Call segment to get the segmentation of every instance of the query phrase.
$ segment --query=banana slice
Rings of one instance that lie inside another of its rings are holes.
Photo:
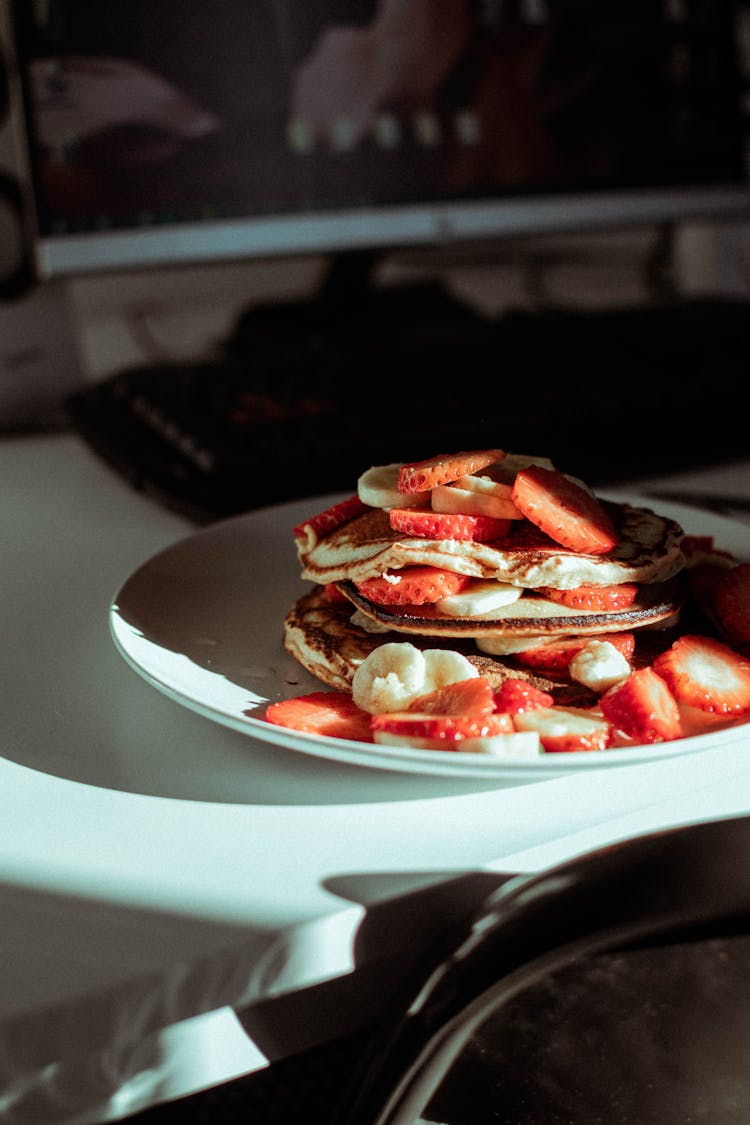
[[[558,637],[536,637],[532,636],[522,637],[487,636],[475,637],[475,642],[479,650],[488,654],[497,656],[508,655],[518,652],[540,647],[558,640],[563,639]]]
[[[476,579],[471,581],[467,587],[459,593],[442,598],[436,604],[437,609],[449,616],[464,618],[470,618],[485,614],[516,601],[522,596],[523,590],[519,587],[493,580]]]
[[[372,714],[406,710],[412,701],[422,695],[454,682],[479,676],[478,670],[461,654],[451,650],[431,649],[424,652],[407,642],[389,642],[378,647],[357,667],[352,680],[352,696],[357,705]]]
[[[452,746],[449,752],[474,753],[498,757],[527,758],[537,757],[543,752],[538,732],[525,731],[463,740]],[[398,735],[383,731],[376,731],[374,737],[375,744],[387,746],[403,746],[419,749],[437,749],[432,741],[412,736]],[[447,752],[443,748],[440,752]]]
[[[481,475],[481,471],[476,475],[466,475],[451,483],[456,488],[510,500],[512,495],[512,484],[505,483],[497,481],[488,476]]]
[[[505,459],[481,470],[482,476],[489,478],[498,483],[504,483],[512,486],[518,472],[532,465],[551,469],[555,468],[553,462],[548,458],[541,456],[508,453]]]
[[[481,738],[463,740],[457,748],[462,752],[474,752],[492,756],[519,758],[532,758],[537,757],[544,751],[537,731],[519,731],[518,732],[489,736]]]
[[[429,507],[430,492],[410,494],[407,499],[403,493],[399,492],[397,485],[399,470],[402,466],[400,462],[386,465],[369,467],[358,479],[357,490],[360,501],[369,506],[386,510],[407,506],[412,507]]]
[[[455,485],[438,485],[431,490],[431,502],[432,510],[439,513],[488,516],[503,519],[524,519],[522,514],[510,498],[494,493],[490,489],[474,488],[462,488]]]
[[[569,673],[572,678],[599,694],[627,678],[631,672],[631,666],[623,654],[611,642],[591,640],[574,656],[569,665]]]

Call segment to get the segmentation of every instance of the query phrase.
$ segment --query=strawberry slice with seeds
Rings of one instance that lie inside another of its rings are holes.
[[[539,593],[548,599],[571,608],[596,611],[614,611],[626,608],[635,600],[638,590],[635,584],[624,583],[601,586],[586,584],[570,589],[554,589],[546,586],[539,589]]]
[[[665,681],[652,667],[646,666],[635,671],[624,681],[607,690],[599,699],[599,706],[605,718],[617,729],[637,742],[649,744],[677,739],[682,736],[681,719],[677,703]]]
[[[611,742],[611,728],[609,722],[601,715],[583,708],[555,706],[529,709],[514,716],[517,730],[537,732],[545,753],[560,753],[598,751],[606,749]]]
[[[425,565],[409,567],[376,578],[368,579],[356,584],[357,590],[370,601],[380,605],[415,605],[432,604],[449,595],[457,593],[464,589],[470,580],[468,576],[440,568]]]
[[[389,513],[389,521],[391,529],[409,536],[437,540],[471,541],[482,542],[505,538],[511,529],[511,520],[481,515],[452,514],[440,513],[425,509],[403,508],[392,508]]]
[[[300,549],[308,551],[312,549],[319,540],[363,513],[372,510],[355,495],[339,502],[313,516],[297,525],[293,529],[293,533]]]
[[[635,650],[635,635],[631,632],[621,632],[585,636],[567,637],[554,641],[549,641],[539,646],[516,652],[512,656],[525,667],[549,671],[566,671],[573,657],[590,641],[610,642],[629,662]]]
[[[726,639],[732,644],[738,644],[750,650],[750,563],[741,563],[721,572],[717,579],[711,595],[711,607],[717,623]]]
[[[489,715],[495,711],[495,702],[492,689],[488,680],[483,677],[475,677],[445,685],[412,701],[407,710],[427,714],[449,716],[462,716]]]
[[[513,733],[513,722],[510,716],[505,714],[444,716],[406,711],[385,713],[372,716],[371,725],[374,739],[377,743],[380,735],[388,735],[390,739],[402,737],[429,743],[429,748],[448,750],[460,750],[463,740],[491,737],[498,734]]]
[[[616,529],[603,505],[591,494],[559,471],[537,466],[530,466],[517,473],[512,491],[512,500],[525,517],[556,542],[578,553],[601,555],[613,550],[619,539]]]
[[[453,454],[441,454],[436,457],[402,465],[399,471],[397,481],[398,491],[405,494],[425,492],[437,486],[455,481],[460,477],[473,474],[478,471],[504,459],[506,455],[502,449],[461,452]]]
[[[369,713],[358,707],[348,694],[337,692],[314,692],[309,694],[269,704],[266,709],[265,718],[270,723],[306,733],[333,738],[341,738],[364,742],[373,742],[370,726],[371,718]]]
[[[510,678],[502,683],[494,695],[496,711],[515,715],[528,710],[551,707],[555,703],[552,695],[527,681],[515,678]]]
[[[687,634],[678,638],[670,648],[655,658],[652,668],[666,683],[678,703],[698,708],[704,711],[723,714],[741,714],[750,711],[750,662],[723,643],[712,638]]]

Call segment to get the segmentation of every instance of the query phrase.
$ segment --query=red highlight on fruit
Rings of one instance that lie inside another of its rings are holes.
[[[434,458],[405,464],[399,469],[397,486],[399,492],[406,494],[428,491],[439,485],[451,483],[466,475],[470,475],[505,458],[506,453],[499,449],[493,449],[452,454],[441,454]]]
[[[588,584],[569,589],[554,589],[546,586],[539,589],[539,593],[546,598],[571,608],[591,611],[612,612],[626,608],[634,602],[639,588],[631,583],[613,585],[597,586]]]
[[[356,584],[357,590],[370,601],[380,605],[415,605],[432,604],[447,596],[460,592],[470,581],[470,577],[450,571],[425,565],[405,568],[388,575],[370,579]]]
[[[370,509],[360,500],[358,496],[354,495],[320,512],[297,525],[293,529],[294,538],[304,545],[304,550],[310,550],[318,540]]]
[[[583,488],[558,471],[538,466],[530,466],[517,473],[512,491],[512,500],[525,517],[556,542],[575,552],[594,555],[606,554],[617,546],[619,536],[609,515],[601,503]]]
[[[393,508],[389,513],[389,522],[392,529],[405,535],[434,540],[479,541],[490,541],[503,538],[508,535],[512,521],[488,516],[438,513],[425,509]]]
[[[351,696],[343,693],[322,691],[269,704],[265,716],[267,722],[309,734],[315,734],[331,738],[342,738],[365,742],[373,742],[370,726],[371,716],[355,704]]]

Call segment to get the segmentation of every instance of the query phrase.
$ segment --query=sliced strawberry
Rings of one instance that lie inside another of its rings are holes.
[[[506,455],[503,450],[492,449],[451,454],[441,454],[436,457],[402,465],[399,471],[397,485],[399,492],[406,494],[429,491],[436,486],[452,482],[463,476],[472,474],[488,466],[504,459]]]
[[[447,716],[412,712],[385,713],[372,716],[371,725],[374,740],[378,742],[378,736],[384,734],[394,738],[402,737],[430,743],[429,748],[450,750],[459,749],[462,742],[467,739],[485,738],[504,733],[512,733],[514,729],[511,717],[505,714]]]
[[[677,703],[664,680],[651,667],[647,666],[635,671],[623,682],[607,690],[599,699],[599,705],[604,716],[613,726],[637,742],[652,743],[677,739],[682,735],[680,715]]]
[[[301,549],[308,550],[312,549],[319,540],[363,513],[372,510],[355,495],[337,503],[297,525],[293,529],[293,533]]]
[[[618,535],[610,517],[600,502],[582,487],[558,471],[538,466],[530,466],[518,472],[513,486],[512,499],[523,515],[555,541],[575,552],[596,555],[606,554],[618,544]]]
[[[631,632],[620,632],[560,638],[513,654],[515,660],[526,667],[548,671],[566,671],[573,657],[590,641],[607,641],[620,651],[627,660],[631,659],[635,650],[635,635]]]
[[[444,569],[426,565],[409,567],[376,578],[368,579],[356,584],[358,591],[369,600],[379,605],[413,605],[432,604],[449,595],[457,593],[464,589],[470,580],[468,576]]]
[[[370,726],[371,717],[369,713],[358,707],[349,695],[338,692],[325,692],[321,691],[269,704],[264,715],[268,722],[295,730],[327,737],[342,738],[365,742],[373,742]]]
[[[451,716],[478,716],[492,714],[495,710],[495,703],[492,689],[488,680],[483,677],[475,677],[449,684],[417,698],[406,708],[410,712],[420,712],[424,714]]]
[[[601,586],[586,584],[570,589],[555,589],[544,586],[538,590],[545,598],[575,609],[602,611],[614,611],[626,608],[633,603],[638,591],[636,584],[618,584]]]
[[[737,716],[710,712],[686,705],[678,704],[681,720],[682,737],[686,738],[713,732],[719,729],[723,729],[737,724]]]
[[[717,579],[711,595],[711,607],[716,620],[723,634],[730,643],[750,647],[750,563],[741,563],[723,571]]]
[[[714,550],[714,539],[713,535],[705,535],[683,534],[680,545],[683,553],[688,561],[697,555],[702,555],[710,553]]]
[[[512,678],[503,682],[494,695],[495,706],[498,712],[514,714],[543,707],[551,707],[554,702],[553,696],[527,681],[520,679]]]
[[[403,508],[392,508],[389,513],[389,522],[392,529],[406,535],[436,540],[485,541],[504,538],[510,531],[511,521],[488,516],[438,513],[425,509]]]
[[[652,668],[666,683],[678,703],[698,708],[705,711],[724,714],[740,714],[750,711],[750,661],[736,653],[728,646],[712,638],[687,634],[678,638],[670,648],[655,658]]]
[[[545,753],[600,751],[611,745],[611,724],[600,714],[582,708],[556,706],[529,709],[514,716],[517,730],[538,732]]]
[[[326,583],[323,590],[326,601],[333,603],[346,603],[349,601],[342,592],[341,592],[337,583]]]

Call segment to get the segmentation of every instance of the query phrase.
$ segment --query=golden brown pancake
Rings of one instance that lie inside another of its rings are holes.
[[[386,641],[399,640],[398,633],[371,633],[351,622],[352,607],[348,602],[332,600],[322,588],[315,588],[296,602],[286,617],[284,625],[284,645],[288,652],[311,674],[327,686],[336,690],[351,692],[351,683],[355,670],[373,650]],[[458,639],[450,642],[450,648],[463,653],[482,676],[486,676],[495,690],[508,678],[522,679],[551,693],[557,702],[582,704],[593,701],[594,697],[586,688],[562,678],[557,679],[514,667],[502,659],[479,653],[471,639]],[[422,649],[445,647],[437,637],[409,636],[409,642]]]
[[[374,508],[318,540],[312,535],[297,544],[303,579],[322,584],[349,580],[356,583],[411,565],[431,565],[479,578],[494,579],[529,589],[544,586],[562,589],[587,584],[649,583],[666,581],[684,568],[685,562],[680,545],[682,530],[676,522],[647,509],[624,504],[605,503],[621,538],[616,548],[605,555],[594,556],[571,551],[554,542],[526,520],[515,521],[507,538],[489,542],[438,540],[406,536],[391,529],[387,511]]]
[[[641,586],[633,603],[625,609],[605,612],[573,609],[532,593],[526,593],[518,600],[493,612],[492,617],[457,618],[442,614],[435,605],[418,606],[380,605],[367,600],[351,582],[338,583],[337,587],[352,604],[369,618],[402,633],[448,638],[475,637],[496,635],[524,637],[575,635],[591,635],[606,632],[628,631],[667,620],[679,611],[682,601],[682,584],[678,578],[668,582]]]

